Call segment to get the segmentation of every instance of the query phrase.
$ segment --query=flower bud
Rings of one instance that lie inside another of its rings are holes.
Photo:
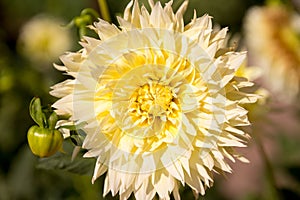
[[[56,130],[52,130],[45,128],[39,127],[35,125],[28,130],[28,132],[27,137],[30,148],[33,153],[34,154],[40,157],[48,157],[56,153],[57,151],[61,149],[63,140],[63,137],[60,131]]]

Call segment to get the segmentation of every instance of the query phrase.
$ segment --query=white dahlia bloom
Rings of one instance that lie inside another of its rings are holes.
[[[123,17],[118,19],[121,28],[102,20],[90,27],[97,32],[100,39],[85,37],[82,43],[83,49],[75,53],[69,53],[61,57],[64,66],[56,66],[59,70],[64,71],[74,78],[53,86],[51,94],[61,99],[53,105],[58,114],[70,114],[73,121],[88,123],[85,127],[86,136],[82,147],[88,150],[84,157],[97,157],[97,159],[92,182],[105,173],[104,196],[110,192],[114,195],[119,194],[121,199],[126,199],[133,193],[136,199],[152,199],[156,194],[162,199],[169,199],[172,192],[176,200],[180,198],[178,189],[180,184],[189,186],[197,194],[204,194],[206,188],[211,186],[213,181],[213,173],[231,172],[231,167],[226,163],[226,158],[234,162],[236,158],[243,161],[247,160],[234,152],[234,147],[244,147],[249,136],[237,127],[249,125],[246,110],[239,104],[255,102],[256,95],[245,93],[243,88],[253,85],[245,78],[235,77],[235,73],[247,57],[245,52],[220,52],[226,36],[227,28],[213,33],[211,17],[206,15],[197,19],[196,14],[188,25],[184,26],[183,15],[187,6],[186,0],[175,14],[172,9],[172,0],[163,7],[160,3],[149,0],[151,11],[147,11],[143,5],[140,9],[137,1],[131,1],[126,8]]]

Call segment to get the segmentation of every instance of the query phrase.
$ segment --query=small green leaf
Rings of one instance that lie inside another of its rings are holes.
[[[30,115],[35,122],[41,127],[45,127],[47,123],[46,121],[46,117],[42,110],[41,102],[39,98],[37,97],[35,97],[31,100],[29,110],[30,111]]]
[[[74,134],[73,136],[72,134],[70,138],[72,142],[75,146],[82,146],[84,138],[82,135],[78,134]]]
[[[59,120],[68,120],[71,116],[68,114],[64,114],[66,115],[58,115]]]
[[[58,117],[56,113],[55,112],[51,112],[53,113],[49,116],[48,121],[48,125],[50,130],[54,130],[57,122],[58,121]]]
[[[87,123],[85,122],[80,122],[82,123],[71,125],[63,125],[59,127],[58,128],[58,129],[62,128],[67,129],[71,131],[71,130],[75,131],[83,128]]]
[[[76,146],[80,146],[80,141],[78,139],[77,135],[72,135],[70,138],[71,142]]]

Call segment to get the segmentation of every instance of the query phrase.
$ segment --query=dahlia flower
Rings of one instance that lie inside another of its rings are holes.
[[[43,63],[50,63],[56,60],[58,56],[59,56],[67,50],[71,48],[72,42],[69,30],[61,26],[65,23],[61,19],[55,18],[51,16],[45,15],[37,15],[28,21],[22,28],[19,37],[18,41],[19,47],[22,53],[32,61],[40,64]]]
[[[247,46],[249,50],[251,64],[262,67],[263,69],[263,76],[264,84],[281,100],[285,102],[293,102],[299,93],[300,75],[300,41],[298,36],[300,32],[299,23],[300,25],[300,18],[298,14],[291,12],[283,6],[275,6],[253,7],[246,16],[245,25],[245,30]]]
[[[66,54],[60,57],[64,65],[55,67],[73,77],[52,87],[51,95],[61,98],[53,106],[58,114],[69,114],[72,120],[78,123],[83,122],[87,124],[84,128],[86,135],[82,147],[88,150],[84,157],[97,157],[92,183],[101,175],[105,175],[104,196],[110,192],[114,195],[119,194],[120,199],[127,199],[133,193],[136,199],[152,199],[156,194],[162,199],[169,199],[172,192],[175,199],[180,199],[178,188],[180,184],[189,186],[195,193],[204,195],[206,189],[213,184],[213,173],[231,172],[227,159],[234,162],[236,158],[242,161],[248,161],[234,151],[234,147],[244,147],[249,136],[238,128],[242,126],[248,126],[247,111],[240,104],[256,102],[256,96],[242,91],[244,87],[253,86],[245,77],[235,77],[235,73],[247,57],[245,52],[220,51],[226,37],[227,27],[213,33],[211,17],[207,15],[197,18],[196,13],[189,24],[184,25],[183,15],[187,7],[187,0],[182,4],[175,14],[172,9],[172,0],[163,7],[160,3],[149,0],[151,11],[139,6],[138,1],[131,1],[126,8],[123,17],[118,17],[119,27],[100,19],[91,28],[99,35],[99,39],[87,37],[80,43],[83,47],[80,51]]]

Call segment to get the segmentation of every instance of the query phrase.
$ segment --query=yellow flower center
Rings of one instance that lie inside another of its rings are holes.
[[[179,109],[178,105],[178,101],[169,86],[165,86],[157,83],[148,83],[136,89],[130,99],[130,107],[129,111],[132,118],[135,123],[142,126],[150,125],[157,116],[163,121],[167,121],[165,120],[169,119],[178,117],[178,113]]]

